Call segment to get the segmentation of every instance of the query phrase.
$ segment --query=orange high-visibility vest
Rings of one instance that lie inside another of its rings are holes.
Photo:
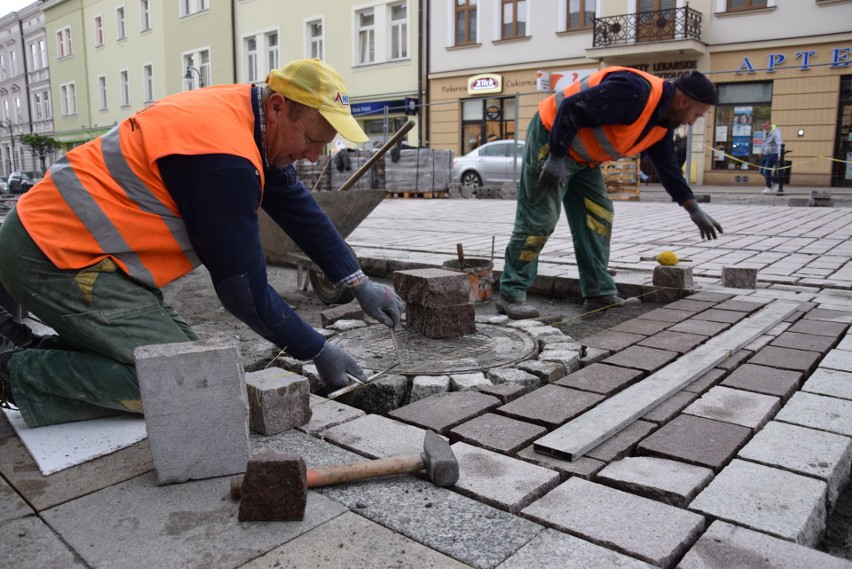
[[[634,123],[626,125],[605,125],[594,128],[583,128],[578,130],[567,153],[576,161],[593,165],[606,161],[637,154],[651,146],[664,137],[669,129],[657,126],[652,127],[648,133],[641,141],[637,140],[646,127],[662,96],[664,80],[650,74],[631,68],[613,66],[599,71],[580,81],[574,83],[540,102],[539,107],[539,117],[548,131],[552,130],[559,106],[563,99],[589,88],[597,86],[609,73],[620,71],[628,71],[642,76],[651,86],[651,91],[643,111]]]
[[[130,277],[152,287],[161,287],[196,268],[200,262],[190,242],[181,214],[162,180],[157,163],[157,159],[171,155],[228,154],[245,157],[255,165],[263,188],[263,162],[254,137],[255,116],[251,105],[251,85],[225,85],[181,93],[164,98],[123,121],[101,137],[72,150],[52,166],[45,178],[19,200],[16,210],[29,235],[51,261],[60,269],[82,269],[109,257]]]

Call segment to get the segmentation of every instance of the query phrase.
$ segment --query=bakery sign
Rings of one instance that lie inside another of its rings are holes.
[[[467,93],[470,95],[477,95],[495,93],[500,93],[503,89],[503,80],[501,74],[479,74],[468,79],[467,84]]]

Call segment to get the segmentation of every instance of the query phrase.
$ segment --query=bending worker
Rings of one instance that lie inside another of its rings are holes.
[[[19,200],[0,228],[0,281],[13,298],[59,334],[39,339],[10,317],[0,318],[0,391],[8,402],[18,406],[29,427],[142,411],[133,353],[137,346],[198,340],[196,333],[163,299],[160,287],[205,264],[222,305],[257,333],[298,359],[313,360],[328,390],[348,385],[347,372],[364,380],[365,374],[350,355],[329,343],[291,309],[268,283],[257,214],[261,206],[332,281],[350,288],[366,314],[389,326],[399,323],[403,304],[391,288],[369,281],[328,217],[296,176],[292,163],[303,158],[314,161],[338,133],[357,144],[369,140],[350,113],[347,91],[338,73],[320,59],[294,61],[268,74],[265,85],[221,85],[168,96],[123,121],[101,137],[75,149],[52,166],[47,176]]]
[[[691,125],[715,104],[716,94],[713,83],[698,71],[680,77],[672,83],[639,70],[609,66],[543,100],[528,127],[513,231],[504,256],[505,262],[500,281],[500,294],[496,303],[498,311],[514,319],[536,318],[539,312],[526,302],[526,293],[536,278],[539,255],[554,230],[563,205],[571,230],[585,311],[614,306],[627,302],[618,296],[614,281],[608,270],[613,211],[598,164],[645,151],[650,158],[665,189],[678,204],[685,208],[700,231],[702,238],[713,239],[723,228],[699,207],[678,163],[671,131],[684,124]]]

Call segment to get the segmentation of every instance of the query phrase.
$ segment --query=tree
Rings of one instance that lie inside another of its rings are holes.
[[[60,148],[61,144],[53,138],[34,133],[27,133],[20,136],[20,142],[25,145],[30,147],[34,153],[38,156],[41,166],[42,173],[46,172],[46,166],[45,162],[48,154]]]

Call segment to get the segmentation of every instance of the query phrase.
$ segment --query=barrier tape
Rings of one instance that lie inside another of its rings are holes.
[[[760,164],[752,163],[738,158],[723,151],[702,144],[701,146],[706,150],[710,151],[712,156],[720,154],[734,161],[751,166],[759,170],[761,168]],[[848,160],[843,160],[820,155],[809,159],[796,162],[797,166],[819,159],[823,159],[844,164],[852,164],[852,161]],[[780,166],[776,163],[775,170],[781,170],[793,168],[793,162],[785,160],[790,164],[787,166]]]

